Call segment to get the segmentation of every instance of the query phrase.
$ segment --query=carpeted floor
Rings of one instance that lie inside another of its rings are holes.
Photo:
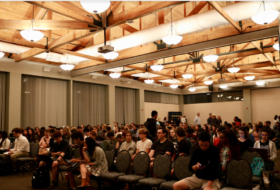
[[[29,171],[31,172],[26,172],[24,176],[22,173],[19,173],[15,175],[0,176],[0,190],[30,190],[32,189],[31,184],[31,178],[33,174],[33,171]],[[59,181],[59,186],[56,188],[55,189],[63,190],[67,190],[67,180],[61,178],[61,175]],[[280,170],[280,152],[278,149],[278,158],[276,162],[276,169],[279,170]],[[81,183],[81,178],[79,178],[75,177],[76,185],[82,184]],[[96,182],[92,182],[92,189],[95,190],[97,189],[97,184]],[[266,186],[265,190],[270,190],[269,186]],[[48,189],[44,189],[42,190],[46,190]]]

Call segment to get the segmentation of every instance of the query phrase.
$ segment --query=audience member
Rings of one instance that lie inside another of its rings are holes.
[[[237,126],[241,126],[241,120],[236,116],[234,117],[234,121],[236,125]]]
[[[220,140],[219,144],[217,146],[219,150],[220,154],[220,161],[222,166],[222,170],[225,171],[226,166],[229,161],[234,158],[238,158],[241,157],[241,153],[240,153],[238,140],[235,134],[232,130],[223,130],[219,136]]]
[[[188,128],[186,131],[186,137],[190,139],[191,143],[194,144],[196,142],[197,136],[194,132],[193,128]]]
[[[23,131],[22,135],[27,138],[28,136],[28,130],[27,129],[23,129]],[[21,129],[20,128],[20,130],[21,130]]]
[[[183,124],[187,123],[187,121],[186,116],[182,117],[181,115],[180,117],[181,123]],[[165,118],[166,120],[166,117]]]
[[[139,127],[139,125],[137,125],[133,124],[133,126],[131,130],[131,133],[133,137],[136,137],[137,132]]]
[[[10,143],[11,143],[8,137],[8,133],[6,131],[2,131],[0,134],[0,148],[5,149],[9,149],[10,147]]]
[[[238,137],[240,148],[240,152],[242,156],[243,152],[247,150],[251,147],[253,147],[253,142],[249,139],[249,135],[248,130],[244,127],[240,127],[239,130],[239,139]]]
[[[212,114],[212,123],[213,121],[212,125],[215,125],[220,126],[220,123],[216,117],[216,115],[214,114]]]
[[[150,151],[153,143],[152,142],[150,139],[147,139],[148,132],[146,128],[143,128],[139,129],[139,135],[140,141],[138,141],[136,145],[137,149],[136,148],[136,153],[131,157],[132,159],[133,160],[137,153],[143,151],[149,154]]]
[[[126,134],[126,141],[122,143],[121,148],[120,146],[120,151],[118,152],[120,152],[124,150],[128,151],[130,155],[134,155],[134,154],[136,150],[136,146],[134,142],[132,140],[132,135],[130,131],[129,130]]]
[[[204,128],[202,129],[210,134],[210,132],[209,128],[207,124],[204,124],[202,128]]]
[[[122,135],[122,131],[121,133],[120,128],[121,127],[115,126],[114,135],[115,133],[115,137],[116,139],[119,134]]]
[[[115,139],[114,133],[115,132],[111,131],[107,133],[107,137],[109,141],[109,143],[114,145],[115,146],[117,142],[116,137]]]
[[[118,155],[121,146],[124,141],[124,139],[122,135],[120,133],[118,136],[117,134],[117,139],[116,148],[116,152]]]
[[[217,146],[219,144],[220,140],[220,136],[223,130],[227,130],[226,129],[225,127],[219,127],[217,130],[217,134],[218,138],[215,138],[213,144],[215,146]]]
[[[219,125],[218,126],[222,125],[222,120],[220,115],[218,115],[217,118]]]
[[[157,120],[156,120],[158,116],[158,112],[154,110],[154,111],[151,112],[151,114],[152,118],[148,118],[145,124],[145,125],[149,132],[152,137],[155,138],[156,136],[157,123],[156,125]]]
[[[213,124],[212,113],[209,113],[209,118],[207,120],[207,124],[212,125]]]
[[[80,126],[78,126],[77,129],[77,131],[81,132],[82,134],[83,132],[83,128]]]
[[[210,144],[210,135],[206,132],[202,131],[199,135],[198,140],[198,144],[199,144],[198,148],[193,151],[189,165],[189,170],[195,173],[190,177],[184,179],[177,182],[173,185],[173,190],[199,189],[210,190],[220,190],[220,183],[218,179],[219,177],[219,151],[217,148]]]
[[[69,128],[65,127],[64,129],[63,127],[63,136],[64,136],[66,140],[70,141],[71,137],[71,132]]]
[[[50,145],[49,146],[51,137],[49,134],[49,130],[45,130],[44,135],[44,137],[42,137],[39,143],[39,146],[42,148],[48,148]]]
[[[18,128],[14,128],[12,131],[13,135],[16,139],[15,140],[15,144],[14,148],[9,150],[8,155],[5,155],[4,153],[3,159],[6,161],[10,159],[12,163],[14,172],[16,172],[17,167],[16,169],[17,158],[23,157],[27,157],[29,156],[30,148],[29,143],[26,137],[25,137],[21,134],[21,130]]]
[[[200,113],[197,113],[197,114],[194,120],[194,124],[197,125],[201,125],[200,117]]]
[[[190,153],[190,149],[189,144],[185,137],[186,137],[186,134],[184,129],[180,127],[178,127],[176,131],[176,133],[178,144],[178,154],[180,155],[184,154],[189,155]]]

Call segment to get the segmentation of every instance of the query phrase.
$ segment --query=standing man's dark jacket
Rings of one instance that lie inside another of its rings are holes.
[[[145,124],[146,127],[151,135],[151,136],[155,137],[156,135],[156,130],[157,126],[156,122],[158,122],[153,118],[148,118]]]
[[[211,117],[210,116],[207,120],[207,124],[210,125],[214,124],[213,123],[213,118]]]

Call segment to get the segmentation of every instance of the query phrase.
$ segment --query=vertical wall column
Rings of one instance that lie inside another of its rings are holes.
[[[67,107],[67,125],[72,126],[73,126],[73,80],[69,80],[67,84],[68,85],[67,92],[68,90],[68,94],[67,99],[68,97],[67,104],[68,104]]]
[[[17,127],[21,127],[21,75],[20,73],[16,73],[10,72],[8,76],[8,106],[8,132],[11,132],[13,128]]]
[[[184,113],[184,96],[182,95],[178,95],[179,97],[179,111],[182,112],[182,116],[186,115]]]
[[[251,101],[251,93],[250,89],[244,89],[243,91],[243,95],[244,111],[244,119],[243,123],[247,123],[252,122],[252,116]]]
[[[106,119],[110,125],[114,128],[114,124],[113,121],[115,121],[115,85],[110,84],[108,85],[107,98],[108,102],[107,103],[107,117]]]
[[[135,121],[139,124],[143,124],[146,120],[145,119],[144,104],[144,89],[139,89],[137,90],[136,99],[136,107],[137,121]]]

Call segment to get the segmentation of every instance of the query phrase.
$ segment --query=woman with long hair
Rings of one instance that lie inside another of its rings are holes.
[[[210,134],[209,128],[207,124],[204,124],[202,128],[203,128],[203,130]]]
[[[114,131],[115,139],[118,135],[118,134],[122,135],[122,131],[121,133],[120,128],[119,126],[116,126]]]
[[[170,129],[169,132],[168,139],[173,142],[174,145],[174,142],[177,146],[177,137],[174,129]]]
[[[201,130],[201,126],[199,125],[195,125],[194,133],[197,135],[199,134],[197,133]]]
[[[238,139],[240,147],[240,153],[243,154],[243,152],[247,150],[251,147],[253,147],[253,143],[249,138],[249,134],[245,127],[240,127],[239,130],[239,137]]]
[[[29,130],[25,129],[24,128],[23,133],[22,135],[27,138],[28,138],[28,131]]]
[[[220,138],[220,141],[218,145],[217,146],[220,152],[220,161],[222,165],[222,170],[225,171],[226,166],[229,161],[234,158],[238,158],[242,156],[241,155],[239,148],[239,143],[235,133],[231,130],[227,130],[227,129],[222,131],[219,138]]]
[[[212,128],[212,130],[210,134],[211,140],[210,142],[214,142],[214,139],[217,138],[218,138],[217,132],[217,128],[218,129],[216,125],[213,125]]]
[[[71,132],[69,128],[65,127],[64,129],[63,127],[63,134],[65,138],[65,139],[69,141],[71,137]]]
[[[276,123],[279,122],[278,117],[278,115],[275,115],[274,118],[274,127]]]
[[[35,138],[35,134],[33,129],[31,128],[29,128],[28,131],[27,138],[29,142],[34,142],[35,143],[37,139]]]
[[[10,147],[10,141],[8,137],[8,133],[6,131],[2,131],[0,134],[0,148],[5,149],[9,149]]]

